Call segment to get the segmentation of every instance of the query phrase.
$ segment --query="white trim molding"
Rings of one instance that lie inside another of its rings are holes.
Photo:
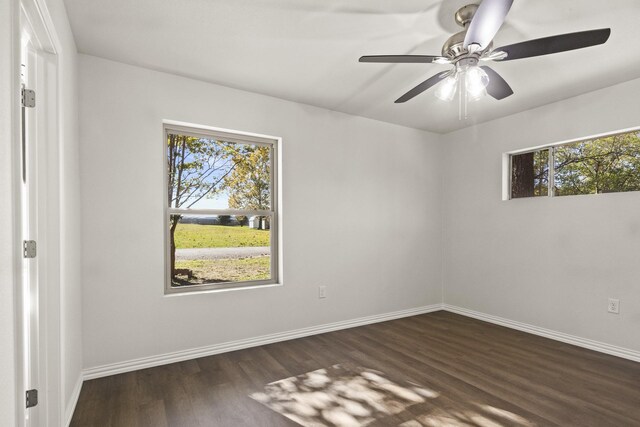
[[[71,396],[66,408],[65,409],[64,421],[64,425],[68,427],[70,425],[76,406],[78,402],[84,379],[84,375],[81,373],[78,377]]]
[[[442,304],[431,305],[354,319],[342,321],[256,337],[207,346],[141,358],[105,365],[90,368],[83,370],[83,376],[85,380],[94,379],[127,372],[203,357],[284,341],[345,329],[381,322],[433,312],[442,310]]]
[[[536,335],[607,354],[638,362],[640,362],[640,352],[635,350],[625,348],[555,331],[524,323],[511,320],[460,307],[444,304],[442,308],[446,311],[469,317]]]

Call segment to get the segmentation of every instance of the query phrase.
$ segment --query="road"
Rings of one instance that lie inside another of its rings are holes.
[[[268,255],[270,254],[270,247],[236,247],[234,248],[199,248],[177,249],[176,252],[176,260],[197,260],[220,259],[241,258]]]

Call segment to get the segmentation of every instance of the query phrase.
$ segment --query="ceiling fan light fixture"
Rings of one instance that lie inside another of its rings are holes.
[[[477,100],[486,95],[486,88],[489,83],[489,76],[483,69],[475,65],[471,66],[459,66],[454,73],[445,78],[438,85],[434,94],[439,99],[446,102],[450,102],[455,98],[456,94],[465,95],[463,98],[467,100]]]
[[[472,66],[467,68],[465,72],[465,87],[467,94],[469,98],[475,100],[480,98],[486,94],[486,88],[489,83],[489,78],[487,74],[484,70],[477,66]]]
[[[458,78],[456,73],[445,78],[437,87],[435,92],[435,96],[442,101],[449,102],[453,100],[457,91],[458,85]]]

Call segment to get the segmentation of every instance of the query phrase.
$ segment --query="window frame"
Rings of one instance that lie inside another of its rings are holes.
[[[637,132],[640,132],[640,127],[635,127],[622,130],[604,133],[586,137],[582,137],[555,143],[543,145],[532,148],[529,148],[505,153],[508,158],[506,163],[507,169],[506,174],[506,197],[504,197],[505,193],[503,191],[503,200],[540,199],[546,198],[565,197],[589,195],[595,194],[587,194],[555,196],[555,164],[556,148],[580,142],[585,142],[620,135]],[[512,197],[513,156],[524,154],[539,152],[539,151],[549,150],[548,158],[549,160],[548,185],[548,193],[546,196],[526,197]],[[638,191],[614,191],[616,192],[600,193],[596,194],[606,194],[633,193]]]
[[[164,295],[168,295],[222,291],[238,289],[249,289],[280,285],[281,276],[280,269],[280,225],[279,180],[279,149],[281,138],[202,126],[183,124],[178,124],[164,121],[163,126],[163,188],[164,264]],[[266,146],[270,147],[270,166],[271,170],[270,179],[271,197],[269,210],[217,209],[200,209],[174,208],[170,207],[166,195],[168,185],[167,154],[167,140],[170,133],[191,136],[199,138],[210,138],[234,143]],[[270,216],[270,267],[271,275],[270,279],[206,284],[197,284],[179,287],[172,287],[170,258],[169,227],[169,215],[182,214],[187,213],[191,214],[216,216],[223,215]]]

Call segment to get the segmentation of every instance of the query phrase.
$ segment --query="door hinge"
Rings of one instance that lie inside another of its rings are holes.
[[[27,88],[22,88],[21,95],[21,103],[23,107],[30,108],[34,108],[36,104],[36,95],[34,90],[26,89]]]
[[[26,408],[30,408],[36,406],[38,403],[38,393],[37,389],[26,390]]]
[[[37,254],[37,245],[36,241],[32,240],[26,240],[24,241],[23,242],[23,252],[24,258],[35,258]]]

